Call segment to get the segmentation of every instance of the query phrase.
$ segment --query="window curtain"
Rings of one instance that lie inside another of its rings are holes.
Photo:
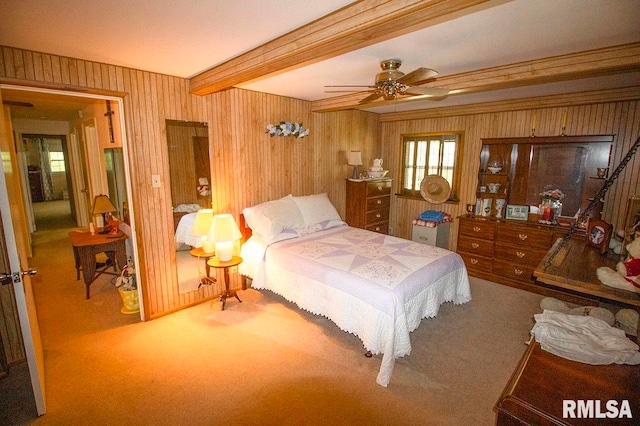
[[[51,169],[50,165],[49,148],[49,143],[43,138],[36,138],[38,143],[39,151],[39,155],[41,174],[42,182],[43,196],[45,201],[49,201],[54,200],[54,193],[53,186]]]

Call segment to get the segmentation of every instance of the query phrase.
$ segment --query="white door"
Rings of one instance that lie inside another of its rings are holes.
[[[0,217],[3,233],[0,237],[5,239],[6,253],[0,249],[0,256],[6,257],[11,271],[0,271],[1,273],[10,275],[13,282],[17,308],[31,380],[38,415],[43,415],[45,411],[44,382],[44,360],[36,309],[29,275],[30,269],[27,262],[26,247],[27,241],[24,237],[15,238],[21,235],[20,230],[14,227],[14,223],[25,225],[24,211],[21,207],[22,199],[16,158],[11,134],[9,130],[9,121],[5,116],[5,109],[0,114],[0,191]]]

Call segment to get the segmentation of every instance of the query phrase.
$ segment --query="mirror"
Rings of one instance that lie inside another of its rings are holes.
[[[611,135],[598,135],[594,136],[573,136],[483,139],[480,168],[478,197],[505,198],[507,203],[514,205],[538,206],[541,202],[541,193],[558,189],[563,193],[561,216],[572,217],[585,210],[608,178],[607,171],[613,139]],[[590,215],[594,218],[598,218],[603,204],[599,203]],[[498,186],[499,191],[485,191],[493,185]],[[491,167],[497,161],[500,167]]]
[[[210,170],[208,128],[206,123],[166,120],[166,129],[171,193],[174,223],[178,284],[180,293],[185,293],[197,289],[200,282],[200,277],[206,275],[206,259],[198,256],[194,248],[200,247],[200,238],[191,233],[197,211],[204,208],[211,208],[211,174]]]

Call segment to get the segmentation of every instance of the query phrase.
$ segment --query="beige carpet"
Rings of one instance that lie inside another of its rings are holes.
[[[251,289],[239,292],[242,304],[231,298],[222,312],[218,301],[205,303],[144,324],[119,312],[119,298],[108,277],[102,277],[92,290],[91,300],[85,300],[83,286],[76,280],[68,239],[45,238],[47,242],[37,246],[36,257],[40,280],[35,283],[45,354],[48,414],[36,420],[34,424],[190,424],[272,424],[489,425],[495,423],[494,405],[525,348],[534,313],[539,312],[540,296],[472,278],[472,302],[462,305],[444,304],[435,319],[425,319],[412,335],[413,354],[398,360],[388,389],[375,383],[381,357],[365,358],[362,345],[356,337],[341,331],[327,319],[303,312],[276,295]]]

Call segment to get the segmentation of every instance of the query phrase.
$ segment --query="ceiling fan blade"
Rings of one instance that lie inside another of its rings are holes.
[[[374,93],[365,98],[360,101],[359,100],[359,104],[362,104],[371,102],[377,99],[382,96],[382,93]]]
[[[32,103],[15,101],[5,100],[3,100],[3,104],[6,105],[13,106],[28,107],[30,108],[34,106]]]
[[[355,89],[353,90],[324,90],[325,93],[349,93],[368,92],[372,90],[363,89],[359,90]]]
[[[419,68],[397,79],[397,83],[407,84],[405,85],[417,84],[420,82],[425,82],[433,78],[439,74],[436,71],[428,68]]]
[[[432,97],[444,97],[448,95],[450,90],[445,88],[429,87],[408,87],[402,94],[409,95],[419,96],[424,95],[428,95]]]

